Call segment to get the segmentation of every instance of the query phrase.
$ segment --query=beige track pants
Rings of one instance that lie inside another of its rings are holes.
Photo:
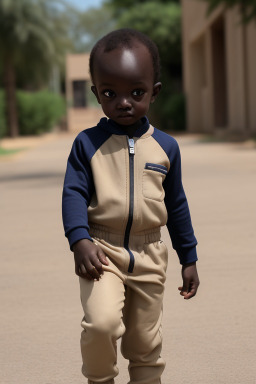
[[[122,337],[121,350],[124,357],[129,360],[130,384],[161,384],[161,377],[165,364],[160,355],[162,345],[161,328],[162,306],[167,258],[167,250],[164,244],[160,239],[160,231],[158,230],[130,236],[129,246],[135,258],[134,271],[128,274],[129,254],[122,246],[123,236],[107,232],[101,228],[91,228],[93,238],[96,244],[100,246],[108,257],[109,266],[104,267],[104,273],[100,281],[91,281],[80,278],[81,300],[84,312],[84,317],[82,321],[81,348],[83,362],[82,373],[89,379],[89,383],[114,383],[114,377],[118,375],[116,342],[118,338]]]

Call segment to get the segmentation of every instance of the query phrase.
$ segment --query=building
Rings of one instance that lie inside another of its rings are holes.
[[[80,131],[95,125],[103,115],[101,108],[97,107],[97,102],[94,95],[91,92],[91,82],[89,72],[89,54],[69,54],[66,58],[66,89],[67,111],[67,129],[70,131]]]
[[[256,135],[256,23],[252,22],[247,25],[241,23],[241,16],[237,8],[225,11],[224,6],[217,9],[209,16],[207,16],[207,3],[200,0],[182,0],[183,36],[183,56],[184,86],[187,103],[187,129],[192,132],[213,132],[247,136]]]

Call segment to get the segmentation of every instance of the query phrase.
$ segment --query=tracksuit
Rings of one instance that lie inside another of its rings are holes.
[[[182,264],[186,264],[197,260],[196,247],[197,242],[193,230],[187,200],[182,186],[180,153],[178,145],[174,138],[150,125],[148,119],[144,117],[133,138],[129,138],[115,122],[103,117],[97,126],[83,131],[75,139],[68,160],[63,192],[63,220],[65,231],[72,251],[73,244],[82,239],[89,239],[102,248],[109,261],[109,266],[103,266],[105,272],[99,282],[80,278],[80,290],[84,316],[82,323],[81,347],[83,362],[82,372],[88,379],[90,383],[114,383],[114,377],[118,375],[116,344],[117,339],[122,337],[121,348],[123,356],[129,361],[130,384],[159,384],[165,364],[161,356],[161,347],[162,343],[161,328],[162,305],[167,263],[167,249],[160,237],[160,228],[166,224],[174,247]]]

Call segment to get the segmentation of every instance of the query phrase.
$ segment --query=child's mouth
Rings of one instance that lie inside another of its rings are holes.
[[[129,119],[133,118],[133,115],[129,114],[125,114],[127,115],[119,115],[118,118],[123,119]]]

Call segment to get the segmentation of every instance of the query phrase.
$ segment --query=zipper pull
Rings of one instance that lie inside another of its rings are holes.
[[[132,139],[128,138],[129,154],[130,154],[134,155],[135,153],[135,146],[134,139]]]

